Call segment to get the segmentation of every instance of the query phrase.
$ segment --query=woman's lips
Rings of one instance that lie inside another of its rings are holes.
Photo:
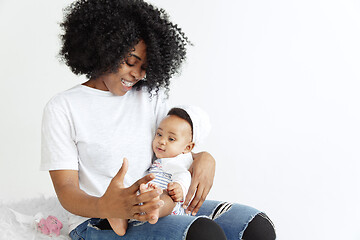
[[[126,81],[128,80],[122,79],[121,78],[121,82],[124,88],[128,91],[132,88],[132,86],[136,84],[136,82]]]
[[[127,87],[131,87],[136,84],[136,82],[128,81],[124,79],[121,79],[122,84]]]

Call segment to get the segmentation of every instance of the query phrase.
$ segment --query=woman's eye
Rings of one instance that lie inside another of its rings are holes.
[[[142,65],[141,68],[142,70],[146,71],[147,70],[148,64],[146,63]]]
[[[128,62],[130,61],[125,61],[125,62],[128,66],[132,66],[131,67],[135,65],[135,64]]]

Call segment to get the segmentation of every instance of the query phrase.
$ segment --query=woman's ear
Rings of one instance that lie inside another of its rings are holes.
[[[193,142],[191,142],[187,144],[183,152],[183,154],[188,153],[192,151],[195,145],[195,143]]]

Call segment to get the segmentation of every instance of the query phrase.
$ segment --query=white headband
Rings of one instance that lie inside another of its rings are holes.
[[[182,106],[177,106],[175,107],[180,108],[186,111],[190,117],[193,124],[193,141],[195,144],[197,146],[203,143],[203,142],[209,134],[211,130],[211,126],[209,117],[207,113],[199,107],[187,105],[180,105]]]

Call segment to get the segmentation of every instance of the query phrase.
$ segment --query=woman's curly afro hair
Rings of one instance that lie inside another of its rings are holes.
[[[137,43],[142,39],[147,47],[147,58],[146,81],[139,81],[135,86],[138,91],[142,86],[146,86],[150,93],[154,88],[157,92],[162,86],[169,90],[170,79],[173,74],[178,72],[181,64],[185,59],[186,55],[186,45],[191,44],[179,27],[171,22],[163,9],[158,9],[142,0],[79,0],[64,9],[64,20],[61,24],[64,33],[61,35],[62,45],[60,52],[60,57],[71,69],[77,75],[85,74],[89,78],[95,78],[109,72],[116,72]]]

